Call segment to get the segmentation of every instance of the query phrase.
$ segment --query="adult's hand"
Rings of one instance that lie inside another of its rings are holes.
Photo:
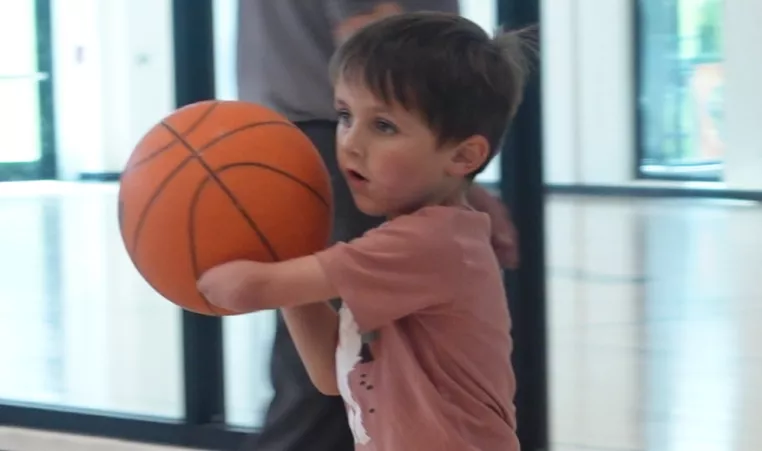
[[[356,31],[372,22],[385,17],[401,13],[403,12],[403,8],[395,1],[379,1],[369,3],[376,3],[373,7],[362,13],[352,15],[340,21],[334,28],[334,35],[337,42],[341,43]]]
[[[485,212],[490,216],[492,223],[492,245],[501,266],[510,269],[516,269],[519,265],[520,259],[519,255],[518,232],[511,218],[510,212],[507,206],[481,186],[473,185],[468,193],[468,200],[472,207],[479,211]]]

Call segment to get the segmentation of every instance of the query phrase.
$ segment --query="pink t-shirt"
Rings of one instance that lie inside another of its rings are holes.
[[[515,379],[510,360],[511,349],[510,320],[500,269],[490,242],[490,220],[485,214],[454,207],[426,207],[412,214],[398,217],[348,243],[340,243],[318,254],[319,261],[341,296],[339,343],[336,354],[338,385],[345,404],[358,451],[519,451],[514,408]]]

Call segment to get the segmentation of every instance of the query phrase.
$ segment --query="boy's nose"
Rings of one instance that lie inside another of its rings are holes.
[[[354,130],[348,130],[340,139],[339,144],[340,148],[345,152],[350,155],[359,156],[363,153],[362,149],[364,149],[363,140],[361,134]]]

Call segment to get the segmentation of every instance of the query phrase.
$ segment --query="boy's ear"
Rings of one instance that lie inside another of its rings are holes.
[[[451,156],[448,167],[448,171],[449,175],[463,177],[479,169],[487,160],[490,154],[490,146],[488,140],[484,137],[480,135],[475,135],[459,143],[453,150]]]

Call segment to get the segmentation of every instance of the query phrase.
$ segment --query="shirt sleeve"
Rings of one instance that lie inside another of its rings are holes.
[[[362,333],[366,333],[406,316],[418,313],[435,313],[437,308],[450,302],[458,296],[452,289],[461,285],[457,282],[459,263],[462,258],[462,252],[456,241],[449,238],[446,225],[423,216],[406,216],[394,220],[348,243],[339,243],[317,254],[319,260],[327,276],[338,292],[343,302],[352,313]]]

